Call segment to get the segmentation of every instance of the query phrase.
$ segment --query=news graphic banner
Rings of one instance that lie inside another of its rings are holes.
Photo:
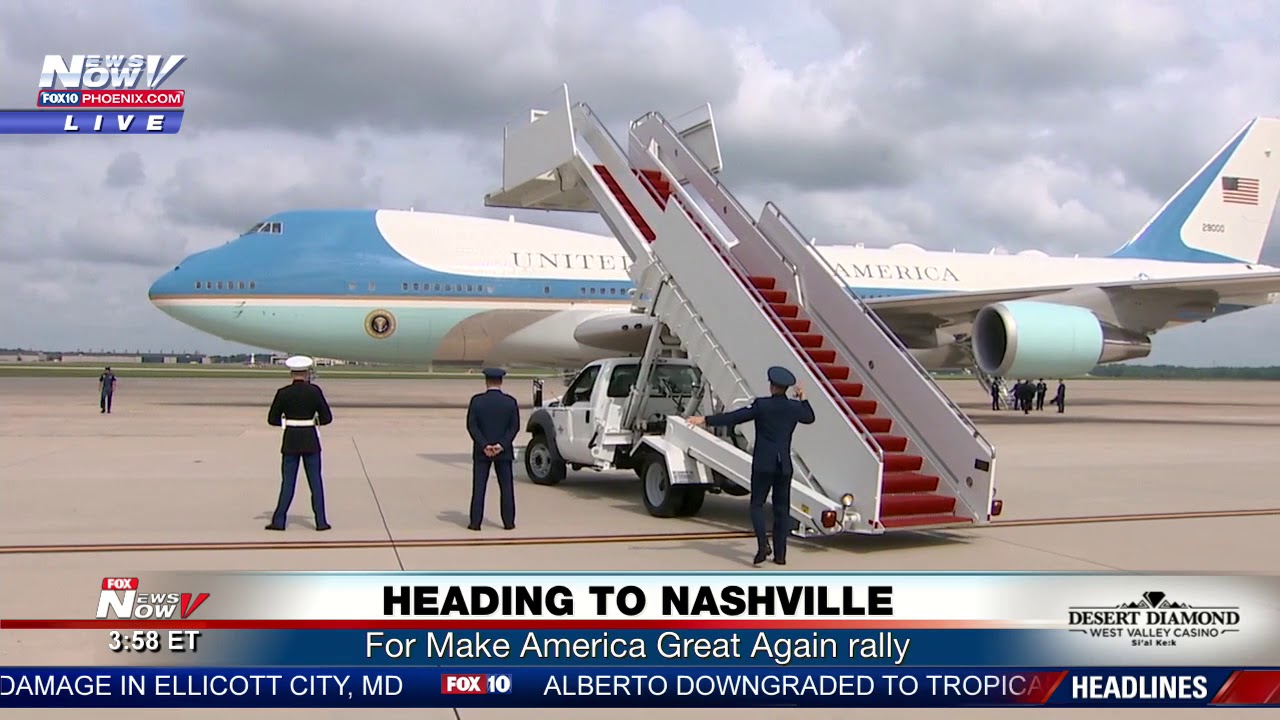
[[[86,590],[79,618],[0,617],[0,634],[26,633],[24,644],[37,645],[39,633],[79,631],[86,639],[86,667],[0,667],[0,707],[725,707],[1205,706],[1280,705],[1280,578],[1255,576],[998,573],[754,573],[161,573],[103,578]]]
[[[161,87],[186,60],[184,55],[49,55],[45,56],[39,77],[34,109],[0,109],[0,134],[174,134],[180,131],[184,115],[185,90]]]

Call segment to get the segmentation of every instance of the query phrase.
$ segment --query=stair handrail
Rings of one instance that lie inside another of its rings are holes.
[[[623,149],[621,145],[599,116],[595,114],[587,103],[580,101],[574,104],[573,109],[580,112],[587,119],[591,121],[594,127],[608,142],[621,158],[627,159],[628,155]],[[737,392],[745,397],[754,397],[749,384],[741,375],[724,352],[720,343],[712,335],[711,345],[716,353],[725,363],[738,385]],[[655,197],[660,195],[655,187],[643,173],[635,173],[634,175],[648,192],[652,193]],[[670,288],[675,294],[681,304],[690,310],[690,314],[697,316],[677,285]],[[656,265],[660,268],[663,274],[669,276],[662,261],[650,252],[648,260],[648,267]],[[655,292],[655,297],[649,299],[650,313],[656,305],[657,299]],[[697,325],[710,335],[699,315]],[[618,205],[623,217],[628,215],[614,197],[613,202]],[[674,189],[678,184],[670,181],[668,174],[664,172],[664,176],[671,184]],[[594,163],[588,162],[591,170],[595,172]],[[628,170],[633,170],[630,163],[628,159]],[[604,165],[603,158],[596,157]],[[755,288],[747,288],[753,292]],[[591,147],[589,141],[586,146]],[[628,217],[629,222],[634,222]]]
[[[985,438],[967,415],[963,413],[953,400],[943,392],[931,375],[919,362],[900,339],[852,288],[844,287],[845,291],[854,301],[864,315],[869,317],[879,330],[893,342],[921,378],[956,418],[960,420],[987,453],[995,457],[994,447]],[[680,151],[685,153],[706,176],[727,201],[733,204],[736,210],[754,226],[758,228],[758,224],[718,177],[708,169],[697,154],[690,151],[680,138],[679,131],[659,112],[651,111],[632,123],[632,128],[650,119],[660,124],[675,140]],[[765,203],[765,212],[772,212],[794,236],[801,239],[801,245],[834,279],[839,277],[837,271],[825,257],[818,253],[812,243],[804,240],[804,236],[786,214],[772,200]],[[798,273],[786,255],[762,230],[759,235],[766,246],[788,266],[796,275],[798,291],[803,292]],[[843,343],[836,336],[832,335],[831,340]],[[822,315],[817,310],[811,310],[811,314]]]
[[[751,276],[739,259],[729,251],[729,247],[719,230],[704,214],[681,184],[673,180],[673,175],[663,162],[646,148],[645,152],[672,188],[671,194],[691,221],[701,226],[704,232],[712,236],[705,239],[718,245],[718,254],[729,268],[739,271],[734,277],[767,315],[781,322],[782,318],[777,315],[758,289],[742,278]],[[861,436],[880,461],[884,461],[884,451],[879,442],[856,414],[841,413]],[[834,404],[839,408],[841,395],[835,390],[833,382],[822,374],[815,372],[819,387]],[[793,344],[775,323],[774,330],[803,361],[803,349]],[[656,190],[642,172],[637,175],[647,188]],[[778,254],[779,258],[785,262],[785,256]]]
[[[897,335],[879,316],[853,289],[846,286],[847,292],[862,312],[866,316],[896,345],[912,367],[950,411],[952,415],[961,421],[986,451],[995,457],[995,450],[972,421],[946,393],[942,391],[933,377],[913,355]],[[825,257],[819,253],[813,243],[804,240],[804,236],[786,214],[770,200],[765,206],[766,210],[772,212],[796,237],[801,239],[801,243],[809,254],[828,271],[833,279],[839,277],[837,271]]]
[[[852,288],[845,287],[847,294],[852,298],[864,315],[869,317],[882,333],[889,338],[907,359],[918,375],[927,383],[934,395],[941,399],[952,415],[961,421],[988,453],[994,458],[994,448],[985,438],[967,415],[963,413],[955,402],[940,389],[930,373],[924,368],[898,337]],[[661,125],[678,142],[678,148],[688,156],[738,212],[754,226],[759,225],[716,175],[708,169],[697,154],[690,151],[680,138],[679,132],[660,112],[650,111],[631,124],[633,128],[646,120],[652,119]],[[786,214],[772,200],[765,203],[765,212],[772,212],[796,238],[800,238],[805,249],[834,279],[839,277],[837,271],[825,257],[818,253],[812,243],[804,240],[804,236]],[[795,272],[795,268],[786,255],[765,233],[759,232],[760,237],[768,248]],[[832,340],[840,342],[833,334]],[[797,281],[798,290],[803,291]]]
[[[704,236],[704,240],[718,243],[720,252],[717,253],[725,264],[740,271],[743,276],[748,275],[729,251],[726,244],[716,228],[703,216],[700,223],[689,211],[690,205],[703,215],[681,184],[675,181],[672,174],[665,164],[646,149],[647,155],[671,187],[673,198],[678,198],[682,211],[689,221],[700,224],[715,234],[711,239]],[[606,141],[619,157],[627,161],[627,168],[646,190],[658,198],[662,195],[643,172],[637,172],[628,155],[606,125],[587,103],[579,101],[571,109],[580,113]],[[857,416],[840,413],[862,438],[865,446],[870,448],[880,464],[884,463],[884,449]],[[822,485],[803,458],[797,455],[794,459],[797,473],[807,485],[826,494]],[[678,288],[673,288],[681,302],[691,314],[697,318],[697,323],[711,338],[716,354],[724,360],[729,360],[718,342],[705,326],[700,317],[688,303]],[[778,318],[756,287],[735,276],[735,280],[757,301],[759,310]],[[749,385],[731,362],[725,362],[737,384],[739,394],[754,397]],[[839,397],[829,379],[815,372],[822,390],[838,406],[835,398]],[[649,265],[659,264],[664,274],[668,274],[660,259],[649,252]],[[588,139],[587,146],[608,169],[608,164],[598,155]],[[615,197],[610,200],[618,206],[624,216],[628,215]],[[774,330],[783,340],[787,340],[775,323]],[[596,172],[594,164],[589,161],[587,171]],[[802,350],[787,342],[794,352],[800,354]],[[629,133],[632,139],[638,140],[633,133]],[[575,124],[575,133],[581,131]],[[635,223],[628,216],[628,222]],[[723,399],[724,393],[717,393]],[[651,303],[657,303],[654,297]]]

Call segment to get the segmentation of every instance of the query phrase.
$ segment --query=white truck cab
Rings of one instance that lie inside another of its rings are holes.
[[[585,366],[569,384],[563,396],[542,406],[540,385],[535,385],[535,410],[525,426],[531,436],[524,452],[525,469],[532,483],[551,486],[563,481],[569,469],[634,470],[645,483],[644,500],[649,513],[661,517],[688,516],[699,512],[706,491],[744,494],[743,490],[716,472],[693,472],[684,464],[682,450],[667,438],[669,420],[700,413],[706,396],[700,370],[688,360],[675,358],[653,358],[646,391],[633,393],[642,368],[641,357],[602,359]],[[627,411],[632,403],[639,403],[632,412]],[[679,421],[685,432],[693,429]]]

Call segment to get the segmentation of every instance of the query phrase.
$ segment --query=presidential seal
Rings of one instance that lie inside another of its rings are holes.
[[[394,316],[388,311],[379,309],[375,310],[368,314],[365,320],[365,328],[367,333],[372,337],[376,339],[384,339],[390,337],[394,332],[396,328],[396,322]]]

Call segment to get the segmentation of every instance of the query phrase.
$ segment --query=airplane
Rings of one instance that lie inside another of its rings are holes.
[[[572,370],[599,358],[642,352],[651,320],[632,311],[634,288],[627,273],[629,259],[613,237],[518,222],[430,212],[367,210],[291,210],[268,217],[228,243],[187,257],[153,284],[148,294],[153,305],[183,323],[215,336],[255,347],[350,361],[419,366],[487,363]],[[1051,257],[1040,251],[999,254],[929,251],[916,246],[814,245],[836,276],[869,305],[925,369],[967,368],[983,377],[1081,376],[1099,364],[1148,356],[1154,333],[1271,303],[1280,299],[1280,268],[1258,264],[1280,190],[1280,118],[1257,117],[1245,125],[1129,241],[1107,257]]]

